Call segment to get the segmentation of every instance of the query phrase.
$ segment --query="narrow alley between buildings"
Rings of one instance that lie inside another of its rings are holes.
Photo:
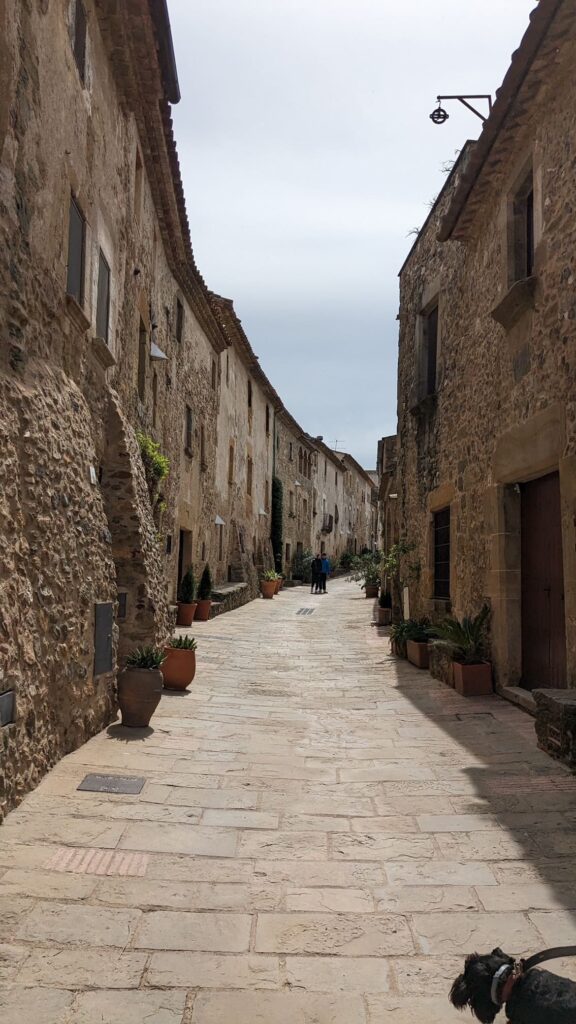
[[[149,730],[127,730],[115,724],[63,760],[5,821],[0,836],[0,1018],[4,1024],[113,1024],[310,1024],[439,1024],[464,1019],[448,1004],[448,991],[466,953],[499,945],[517,955],[572,939],[576,912],[576,780],[536,748],[532,718],[498,698],[464,699],[428,674],[392,657],[384,631],[371,626],[371,604],[356,585],[336,580],[323,598],[299,588],[285,591],[274,601],[258,601],[196,627],[199,672],[188,694],[165,694]],[[89,774],[140,778],[125,795],[77,789]],[[576,977],[575,963],[556,963],[555,970]]]

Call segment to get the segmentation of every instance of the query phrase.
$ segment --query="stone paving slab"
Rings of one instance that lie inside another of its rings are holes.
[[[388,653],[388,640],[370,628],[371,606],[353,584],[336,582],[310,619],[293,615],[306,595],[285,591],[272,602],[256,602],[198,627],[198,677],[185,697],[163,696],[150,733],[113,726],[62,761],[0,828],[0,1019],[3,1024],[142,1024],[447,1024],[464,1019],[448,1004],[447,993],[468,952],[500,946],[516,955],[559,942],[576,942],[576,779],[536,749],[532,720],[495,697],[468,700]],[[86,773],[140,775],[146,780],[139,795],[77,792]],[[576,978],[576,960],[556,965],[556,970]],[[106,875],[84,873],[88,858],[95,866],[106,863]],[[123,874],[136,856],[140,875]]]

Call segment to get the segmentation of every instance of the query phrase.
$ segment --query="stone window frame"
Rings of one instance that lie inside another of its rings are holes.
[[[422,580],[423,592],[428,600],[430,611],[444,614],[450,614],[456,599],[455,589],[457,581],[456,562],[457,523],[456,492],[454,485],[450,483],[445,483],[429,493],[427,502],[428,516],[427,556],[422,569]],[[435,597],[435,538],[434,534],[435,514],[447,508],[450,508],[450,547],[449,551],[450,573],[450,598]]]
[[[532,277],[534,273],[534,255],[536,242],[535,225],[535,186],[533,160],[531,156],[523,165],[521,170],[515,179],[506,197],[507,253],[507,282],[509,289],[519,281]]]
[[[83,208],[74,190],[71,189],[69,199],[68,237],[67,250],[66,279],[66,295],[76,303],[79,309],[83,311],[86,291],[87,247],[87,223]],[[80,225],[80,252],[73,254],[79,258],[75,262],[79,262],[79,289],[75,288],[72,279],[72,270],[71,266],[72,252],[75,245],[73,237],[73,217],[76,212]]]
[[[110,304],[112,280],[111,266],[101,246],[98,251],[98,275],[96,293],[97,293],[96,312],[96,330],[97,336],[103,339],[109,345],[110,323]]]
[[[424,290],[419,304],[420,308],[416,318],[414,350],[415,380],[412,408],[419,408],[424,404],[435,399],[441,383],[442,316],[442,296],[439,279],[434,279]],[[430,317],[436,310],[435,337],[435,363],[434,390],[430,389],[429,339],[428,334]]]

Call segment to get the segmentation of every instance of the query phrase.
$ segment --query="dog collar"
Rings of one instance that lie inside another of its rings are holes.
[[[500,1007],[505,1003],[510,993],[507,993],[506,998],[504,998],[504,989],[503,987],[502,998],[499,993],[500,984],[504,976],[508,976],[508,972],[514,971],[513,965],[508,964],[504,964],[496,971],[492,979],[490,996],[493,1004]]]

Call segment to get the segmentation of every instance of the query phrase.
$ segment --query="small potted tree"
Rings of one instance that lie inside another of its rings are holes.
[[[164,649],[165,660],[163,661],[161,669],[164,682],[164,688],[181,691],[185,690],[194,679],[196,668],[196,655],[197,643],[193,637],[183,635],[170,638]]]
[[[149,646],[137,649],[129,654],[126,660],[126,666],[118,675],[118,698],[122,716],[122,724],[127,727],[138,728],[147,727],[160,701],[163,685],[161,666],[164,660],[164,652],[160,648]]]
[[[380,556],[369,552],[353,558],[349,579],[361,583],[361,589],[364,589],[366,598],[375,599],[378,595],[380,584]]]
[[[209,565],[206,564],[201,577],[197,593],[197,605],[195,615],[195,621],[206,621],[210,618],[212,587],[212,580]]]
[[[421,669],[427,669],[429,665],[429,620],[425,619],[418,620],[409,620],[407,623],[406,646],[407,658],[412,664]]]
[[[272,599],[276,593],[277,581],[277,576],[274,570],[268,570],[264,572],[260,582],[260,588],[263,599]]]
[[[185,627],[190,627],[194,618],[197,606],[194,600],[195,592],[195,585],[192,567],[190,567],[182,579],[179,587],[178,598],[177,625]]]
[[[389,591],[382,589],[378,600],[377,617],[377,622],[378,626],[385,626],[390,624],[392,611],[392,598]]]
[[[455,689],[463,696],[480,696],[492,693],[492,666],[486,659],[487,631],[490,608],[485,605],[476,617],[464,617],[461,621],[454,617],[448,617],[430,628],[431,641],[434,646],[447,652],[452,660],[452,670]]]

